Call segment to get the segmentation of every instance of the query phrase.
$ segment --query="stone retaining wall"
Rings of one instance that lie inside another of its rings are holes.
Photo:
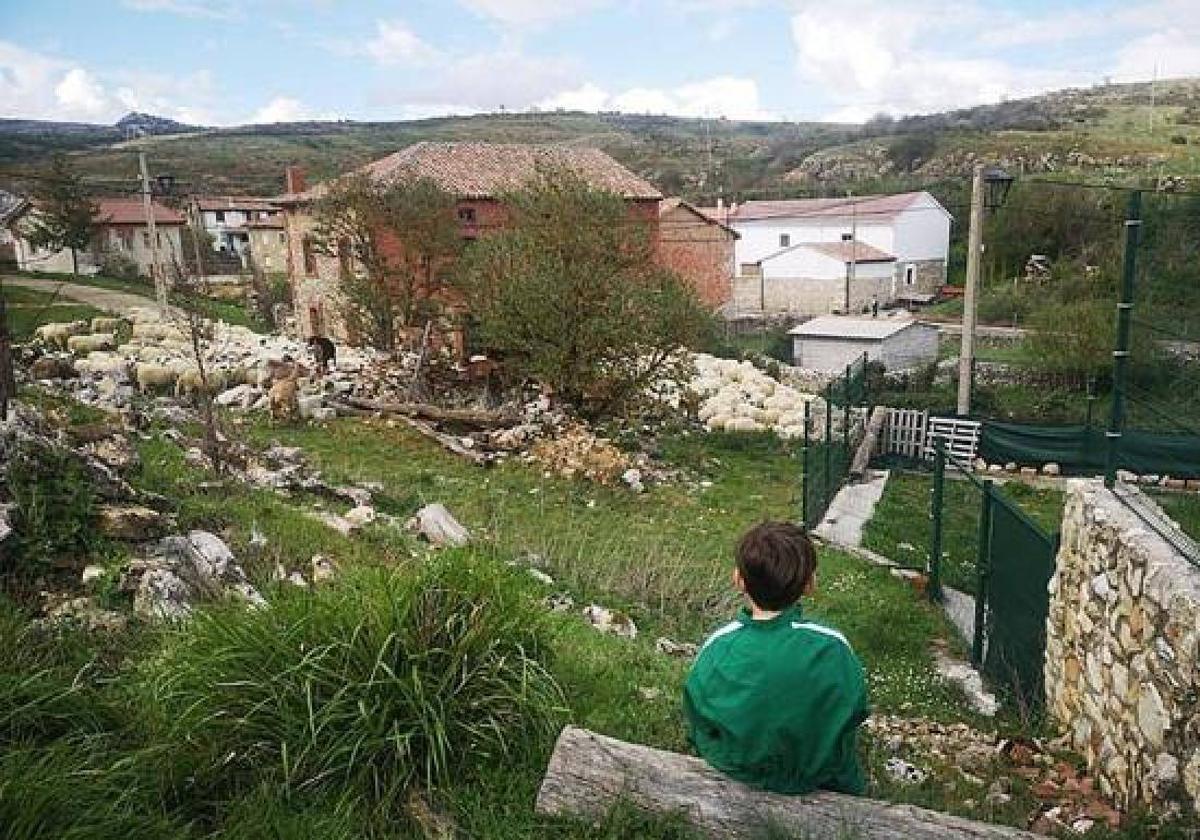
[[[1075,749],[1085,756],[1103,791],[1125,808],[1135,805],[1169,806],[1174,802],[1200,811],[1200,571],[1097,481],[1073,481],[1064,516],[1061,545],[1050,590],[1045,677],[1048,713],[1065,728]]]

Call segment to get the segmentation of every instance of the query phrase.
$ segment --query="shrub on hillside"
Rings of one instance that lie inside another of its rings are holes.
[[[488,559],[472,551],[447,552],[415,576],[386,570],[363,571],[315,592],[283,591],[268,609],[249,611],[233,606],[201,614],[168,635],[161,655],[144,667],[141,685],[153,695],[165,741],[193,751],[221,783],[248,785],[270,779],[307,794],[351,785],[388,811],[401,803],[410,785],[440,786],[479,765],[505,758],[549,739],[563,698],[543,664],[545,616],[505,570],[492,570]]]
[[[0,557],[0,588],[16,590],[57,568],[68,567],[86,557],[96,545],[98,537],[93,526],[95,495],[91,480],[79,459],[65,450],[30,442],[20,446],[7,466],[5,475],[9,498],[15,505],[12,517],[13,533],[6,542],[5,551]]]

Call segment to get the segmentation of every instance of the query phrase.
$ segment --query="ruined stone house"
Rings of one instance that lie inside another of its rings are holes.
[[[657,227],[661,192],[598,149],[552,145],[420,142],[366,165],[358,171],[382,183],[421,178],[431,179],[457,198],[457,213],[462,238],[468,241],[504,228],[510,216],[503,197],[532,181],[542,172],[567,171],[594,187],[619,194],[628,202],[630,217]],[[352,340],[338,316],[337,289],[345,261],[337,255],[320,253],[313,240],[315,220],[311,206],[325,191],[326,185],[307,187],[301,170],[291,166],[287,172],[287,193],[276,200],[284,209],[284,227],[288,245],[287,270],[292,286],[299,330],[306,335],[323,334],[339,340]],[[450,312],[461,311],[461,302],[450,290],[438,293],[439,302]],[[383,253],[387,257],[388,239],[381,236]]]

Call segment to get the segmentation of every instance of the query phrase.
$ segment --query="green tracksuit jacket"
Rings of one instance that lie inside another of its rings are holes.
[[[798,604],[769,620],[755,621],[745,609],[736,620],[715,631],[702,646],[685,685],[684,704],[691,744],[711,766],[732,778],[778,793],[803,793],[819,788],[855,794],[864,793],[865,783],[856,750],[856,730],[869,714],[863,669],[844,637],[837,631],[804,619]]]

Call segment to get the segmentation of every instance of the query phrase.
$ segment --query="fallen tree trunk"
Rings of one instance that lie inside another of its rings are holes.
[[[427,423],[414,418],[401,415],[399,419],[421,434],[435,441],[450,451],[480,466],[489,466],[491,461],[486,454],[464,446],[458,438],[439,432]]]
[[[866,428],[864,436],[854,456],[849,472],[850,476],[856,480],[861,479],[867,469],[871,456],[875,450],[879,436],[883,428],[888,412],[887,406],[876,406],[873,410]]]
[[[536,802],[537,813],[601,818],[621,799],[647,811],[680,814],[712,838],[751,839],[773,829],[812,840],[841,840],[845,838],[877,838],[881,840],[962,840],[983,839],[1032,840],[1036,835],[1017,829],[976,822],[911,806],[894,804],[827,792],[790,796],[761,791],[721,776],[700,759],[620,741],[568,725],[558,739]]]
[[[519,417],[510,412],[471,409],[445,408],[430,404],[417,402],[401,403],[388,403],[351,397],[347,397],[342,400],[348,406],[356,409],[423,419],[439,422],[449,422],[482,427],[497,427],[513,425],[519,421]]]

